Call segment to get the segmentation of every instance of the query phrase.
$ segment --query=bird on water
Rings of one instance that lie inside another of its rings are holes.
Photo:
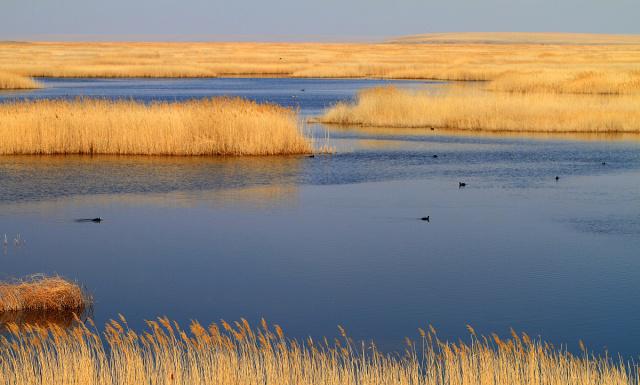
[[[430,222],[430,216],[428,216],[420,218],[422,221]]]
[[[78,219],[75,221],[81,223],[85,222],[88,222],[99,223],[103,221],[103,218],[99,217],[94,217],[96,218],[84,218]]]

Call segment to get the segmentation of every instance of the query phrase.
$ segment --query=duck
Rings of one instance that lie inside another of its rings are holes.
[[[430,222],[430,216],[424,216],[426,217],[421,217],[420,220],[428,222]]]
[[[464,182],[459,182],[459,188],[466,187],[466,183]]]

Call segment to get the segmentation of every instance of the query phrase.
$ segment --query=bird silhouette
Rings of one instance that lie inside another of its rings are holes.
[[[420,218],[422,221],[430,222],[430,216],[428,216]]]

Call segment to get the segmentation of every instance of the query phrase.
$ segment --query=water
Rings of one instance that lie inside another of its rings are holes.
[[[36,272],[57,273],[84,283],[97,298],[93,316],[100,324],[122,312],[134,327],[143,327],[143,319],[165,315],[184,323],[194,318],[204,322],[244,317],[254,324],[262,317],[280,324],[291,337],[335,335],[339,323],[356,339],[374,339],[385,349],[399,349],[405,336],[417,337],[417,328],[432,323],[446,340],[467,336],[466,323],[483,333],[507,334],[510,327],[576,350],[580,338],[593,350],[638,356],[640,311],[635,309],[640,293],[640,141],[635,137],[583,136],[522,137],[465,135],[442,131],[315,127],[316,131],[327,130],[338,152],[332,156],[259,158],[84,157],[0,157],[0,234],[20,235],[28,243],[19,247],[10,244],[1,257],[3,277],[22,276]],[[24,95],[31,97],[76,95],[123,96],[149,100],[159,95],[166,100],[222,94],[233,94],[292,105],[285,95],[304,92],[297,102],[303,114],[311,115],[335,101],[351,99],[357,89],[381,82],[354,80],[219,79],[166,81],[134,80],[46,80],[51,88]],[[75,218],[105,217],[104,223],[75,223]],[[400,83],[401,87],[425,87],[419,83]],[[431,222],[418,220],[427,214]]]

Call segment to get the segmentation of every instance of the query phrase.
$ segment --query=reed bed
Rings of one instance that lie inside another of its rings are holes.
[[[499,76],[491,81],[487,86],[488,90],[527,93],[556,93],[579,94],[640,94],[640,70],[632,71],[610,71],[606,72],[592,71],[569,72],[565,71],[550,71],[527,73],[510,72]]]
[[[635,45],[640,44],[640,35],[624,34],[569,33],[547,32],[449,32],[447,33],[430,33],[405,36],[390,40],[395,43],[430,44],[467,44],[471,43],[482,44],[518,44],[573,45],[622,45],[626,44]]]
[[[416,91],[399,89],[394,87],[383,87],[361,91],[354,103],[338,103],[317,120],[326,123],[380,127],[417,128],[434,128],[472,130],[530,132],[580,132],[603,133],[640,133],[640,95],[603,96],[599,95],[567,95],[551,93],[519,94],[487,92],[480,89],[454,88],[443,94],[436,94],[421,90]]]
[[[279,326],[269,326],[263,320],[260,327],[252,328],[245,319],[230,325],[224,321],[207,327],[192,321],[188,332],[166,318],[148,322],[149,329],[140,333],[130,329],[123,316],[119,320],[108,323],[103,334],[98,333],[90,321],[91,329],[79,321],[76,327],[67,329],[54,325],[47,327],[10,325],[8,335],[0,336],[0,384],[25,385],[66,384],[101,385],[168,384],[255,385],[383,385],[629,385],[638,383],[638,372],[636,366],[584,351],[578,355],[514,332],[510,339],[500,339],[496,334],[490,337],[476,336],[473,329],[469,342],[448,343],[439,340],[433,328],[420,329],[419,341],[408,340],[405,353],[393,354],[379,352],[374,344],[355,344],[341,327],[341,337],[330,342],[326,339],[320,342],[309,339],[301,341],[287,339]]]
[[[12,90],[27,89],[31,89],[42,88],[41,84],[28,77],[20,75],[13,74],[0,72],[0,90]]]
[[[62,312],[75,311],[81,311],[92,302],[90,297],[75,283],[58,276],[53,276],[35,275],[30,277],[12,282],[0,282],[0,315],[9,312],[20,312],[31,311],[35,312],[46,311]],[[6,317],[0,317],[1,320]]]
[[[607,73],[598,82],[614,82],[613,86],[604,85],[604,89],[617,88],[618,79],[631,72],[640,70],[640,36],[565,34],[476,34],[437,34],[419,37],[400,38],[391,43],[115,43],[55,43],[51,42],[13,43],[0,43],[0,70],[33,77],[202,77],[248,76],[255,77],[429,79],[442,80],[472,80],[491,81],[509,74],[519,74],[525,77],[513,77],[511,83],[523,78],[525,85],[510,86],[525,90],[529,88],[528,74],[535,74],[538,79],[549,76],[554,83],[565,78],[569,84],[574,77],[586,72]],[[574,92],[570,85],[550,88]],[[590,92],[590,87],[581,87],[581,92]],[[600,85],[594,92],[603,92]]]
[[[0,104],[0,155],[38,154],[183,155],[279,155],[312,153],[312,142],[305,137],[295,111],[271,104],[260,104],[238,98],[213,98],[176,103],[145,103],[128,100],[109,100],[95,99],[23,101]]]

